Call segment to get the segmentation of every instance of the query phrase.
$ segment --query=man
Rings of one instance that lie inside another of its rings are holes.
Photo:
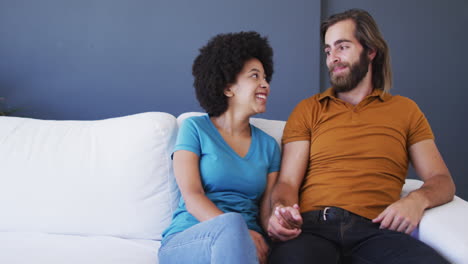
[[[448,263],[436,251],[409,235],[420,222],[425,209],[447,203],[453,199],[455,188],[450,174],[435,144],[431,129],[424,115],[413,101],[404,97],[390,95],[391,71],[388,47],[372,17],[366,11],[354,9],[332,16],[322,23],[321,31],[332,87],[299,103],[289,117],[283,135],[283,159],[279,178],[272,195],[272,203],[275,209],[269,220],[268,233],[275,242],[270,259],[270,263]],[[406,177],[409,161],[411,161],[417,173],[424,182],[421,188],[400,199],[400,193]]]

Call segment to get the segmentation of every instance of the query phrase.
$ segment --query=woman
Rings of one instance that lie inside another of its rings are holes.
[[[171,224],[164,233],[159,255],[160,263],[266,263],[268,248],[262,235],[262,227],[267,227],[267,218],[270,211],[269,196],[279,170],[280,160],[280,151],[277,143],[273,138],[249,123],[249,118],[256,114],[265,112],[267,99],[270,92],[269,82],[273,72],[272,50],[267,39],[254,32],[239,32],[241,33],[220,34],[211,39],[206,46],[202,47],[193,65],[194,84],[198,101],[209,115],[187,118],[180,128],[173,156],[174,172],[182,197]]]

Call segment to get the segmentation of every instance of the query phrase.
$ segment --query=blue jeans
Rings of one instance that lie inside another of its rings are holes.
[[[237,264],[241,263],[250,264],[258,263],[255,245],[251,237],[247,226],[242,216],[237,213],[225,213],[207,221],[202,222],[183,231],[169,236],[163,239],[161,248],[159,250],[159,260],[160,264],[194,263],[192,264],[213,263]]]
[[[370,220],[339,208],[332,207],[324,214],[324,210],[306,212],[302,214],[303,220],[302,233],[295,239],[285,242],[274,243],[272,252],[269,259],[271,264],[287,263],[292,264],[312,263],[331,264],[345,263],[362,264],[374,263],[385,264],[406,263],[410,264],[419,263],[429,264],[436,263],[449,263],[434,250],[422,242],[406,234],[385,229],[379,229],[379,224],[375,224]]]

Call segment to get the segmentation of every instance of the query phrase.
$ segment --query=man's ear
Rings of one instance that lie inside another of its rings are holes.
[[[375,49],[371,48],[370,47],[367,53],[368,53],[369,60],[372,61],[373,61],[373,60],[375,57],[377,53],[377,51]]]

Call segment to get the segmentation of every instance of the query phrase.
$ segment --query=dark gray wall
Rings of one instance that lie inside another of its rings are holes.
[[[73,1],[51,0],[1,0],[0,6],[0,96],[7,97],[9,106],[23,107],[19,115],[38,118],[59,119],[97,119],[131,114],[146,111],[163,111],[176,115],[188,111],[200,111],[192,86],[191,65],[200,48],[213,36],[219,33],[253,30],[268,36],[273,47],[276,72],[273,77],[272,88],[268,111],[263,117],[279,119],[286,119],[294,106],[305,95],[312,95],[319,90],[319,35],[310,33],[320,24],[320,2],[304,0],[286,1],[279,0],[233,1],[203,0],[169,0],[163,1],[137,0],[87,0]]]
[[[389,45],[392,57],[394,84],[391,93],[403,95],[416,101],[428,119],[435,135],[438,148],[451,172],[457,187],[457,195],[468,200],[468,168],[465,164],[468,156],[468,139],[466,135],[468,128],[467,122],[468,110],[464,102],[468,96],[468,53],[464,45],[468,42],[468,0],[414,0],[410,1],[398,0],[387,1],[363,0],[331,0],[322,2],[323,17],[352,8],[364,8],[373,15]],[[321,83],[323,88],[328,85],[328,76],[323,68],[326,66],[322,63]],[[411,171],[409,177],[416,178],[415,173]]]
[[[200,47],[215,34],[245,30],[255,30],[269,37],[275,52],[275,72],[267,113],[262,117],[285,120],[297,102],[327,87],[328,78],[325,73],[319,37],[319,24],[322,17],[354,7],[367,9],[377,20],[391,48],[395,85],[392,93],[406,96],[415,100],[426,114],[435,133],[437,143],[452,173],[458,188],[457,194],[468,200],[468,170],[464,165],[468,150],[468,141],[464,135],[467,110],[462,107],[462,100],[467,97],[468,70],[465,64],[468,60],[464,45],[467,39],[466,28],[468,24],[468,0],[414,0],[410,1],[342,0],[317,1],[303,0],[246,0],[230,1],[208,0],[137,0],[91,0],[71,1],[49,0],[1,0],[0,8],[0,97],[6,96],[9,106],[23,108],[17,115],[45,119],[75,119],[82,120],[106,118],[148,111],[162,111],[177,115],[184,112],[201,110],[195,98],[192,86],[191,65]]]

